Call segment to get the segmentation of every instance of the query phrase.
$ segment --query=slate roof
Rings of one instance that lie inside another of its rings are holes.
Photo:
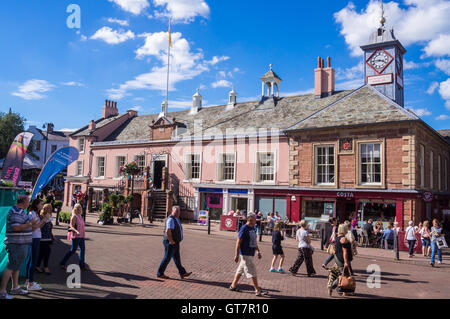
[[[47,139],[54,141],[68,141],[70,134],[70,132],[56,131],[49,132],[47,138],[47,131],[44,131],[40,129],[36,128],[40,134],[45,138],[43,139]]]
[[[291,131],[311,129],[350,126],[405,121],[420,120],[415,114],[406,110],[389,99],[370,86],[365,85],[332,104],[313,114],[305,118],[288,128],[286,131]]]
[[[119,115],[113,116],[106,118],[107,119],[102,118],[96,121],[95,120],[96,125],[96,129],[93,131],[89,130],[89,126],[87,125],[77,131],[74,132],[69,136],[74,137],[88,136],[91,134],[102,127],[112,122],[121,117],[127,115],[125,114],[124,114]]]
[[[438,130],[437,132],[441,135],[449,142],[450,142],[450,129],[446,129],[444,130]]]
[[[216,106],[203,108],[196,114],[191,114],[190,109],[181,111],[171,112],[167,114],[167,118],[171,120],[174,118],[185,125],[185,131],[181,137],[186,137],[202,133],[205,135],[215,135],[227,133],[227,129],[236,134],[240,132],[246,131],[250,128],[258,130],[263,129],[269,130],[274,129],[282,130],[290,126],[348,94],[351,91],[341,91],[332,96],[321,99],[315,99],[313,94],[302,95],[279,98],[276,107],[273,107],[273,100],[270,108],[258,101],[239,103],[231,110],[226,110],[227,105]],[[159,114],[139,116],[131,119],[125,123],[107,138],[103,142],[112,141],[120,141],[145,140],[150,138],[150,127],[152,120],[156,120]],[[194,121],[201,121],[203,126],[201,130],[194,131]],[[272,100],[265,101],[270,104]]]
[[[282,80],[272,69],[270,70],[264,75],[260,78],[262,80],[275,78],[280,80],[281,82]]]

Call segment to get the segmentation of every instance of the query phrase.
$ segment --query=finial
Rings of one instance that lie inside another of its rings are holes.
[[[384,25],[386,22],[386,20],[384,16],[385,10],[384,12],[384,7],[383,0],[381,0],[381,4],[382,16],[380,22],[383,28],[384,26]]]
[[[272,69],[273,65],[271,63],[270,65],[270,69],[272,72]]]

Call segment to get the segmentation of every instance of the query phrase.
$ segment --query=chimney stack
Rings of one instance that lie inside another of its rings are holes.
[[[318,99],[329,96],[333,95],[335,90],[335,70],[331,66],[331,59],[329,56],[327,59],[327,66],[325,69],[324,63],[324,59],[318,56],[318,66],[315,70],[315,98]]]
[[[119,113],[117,106],[117,102],[114,102],[109,100],[105,100],[105,104],[102,110],[102,117],[105,118],[118,115]]]
[[[90,122],[88,127],[90,131],[91,130],[92,131],[96,129],[96,124],[94,120],[90,120],[92,121]]]

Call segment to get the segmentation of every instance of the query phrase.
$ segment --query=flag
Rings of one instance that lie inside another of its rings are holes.
[[[171,31],[171,18],[169,21],[168,39],[169,41],[169,45],[172,49],[173,45],[172,47]]]
[[[57,175],[66,168],[70,164],[78,159],[79,153],[77,149],[73,147],[63,147],[52,154],[45,165],[40,174],[33,190],[31,200],[35,198],[38,193]]]
[[[11,181],[14,183],[14,187],[16,187],[18,183],[20,175],[23,165],[23,161],[27,152],[27,149],[32,138],[33,138],[34,134],[29,132],[24,132],[17,135],[10,147],[10,148],[3,165],[2,175],[2,179],[5,180]]]

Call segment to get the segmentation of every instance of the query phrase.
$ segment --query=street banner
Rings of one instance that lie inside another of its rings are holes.
[[[38,193],[44,188],[46,187],[51,180],[68,166],[72,163],[78,159],[79,153],[77,149],[73,147],[63,147],[52,154],[45,165],[39,176],[34,188],[32,195],[31,200],[35,198]]]
[[[34,134],[29,132],[23,132],[16,136],[14,141],[11,145],[7,155],[4,162],[2,171],[2,175],[1,179],[14,182],[14,187],[16,187],[19,181],[20,177],[20,173],[22,169],[23,165],[23,161],[27,152],[27,149],[32,138],[33,138]]]

